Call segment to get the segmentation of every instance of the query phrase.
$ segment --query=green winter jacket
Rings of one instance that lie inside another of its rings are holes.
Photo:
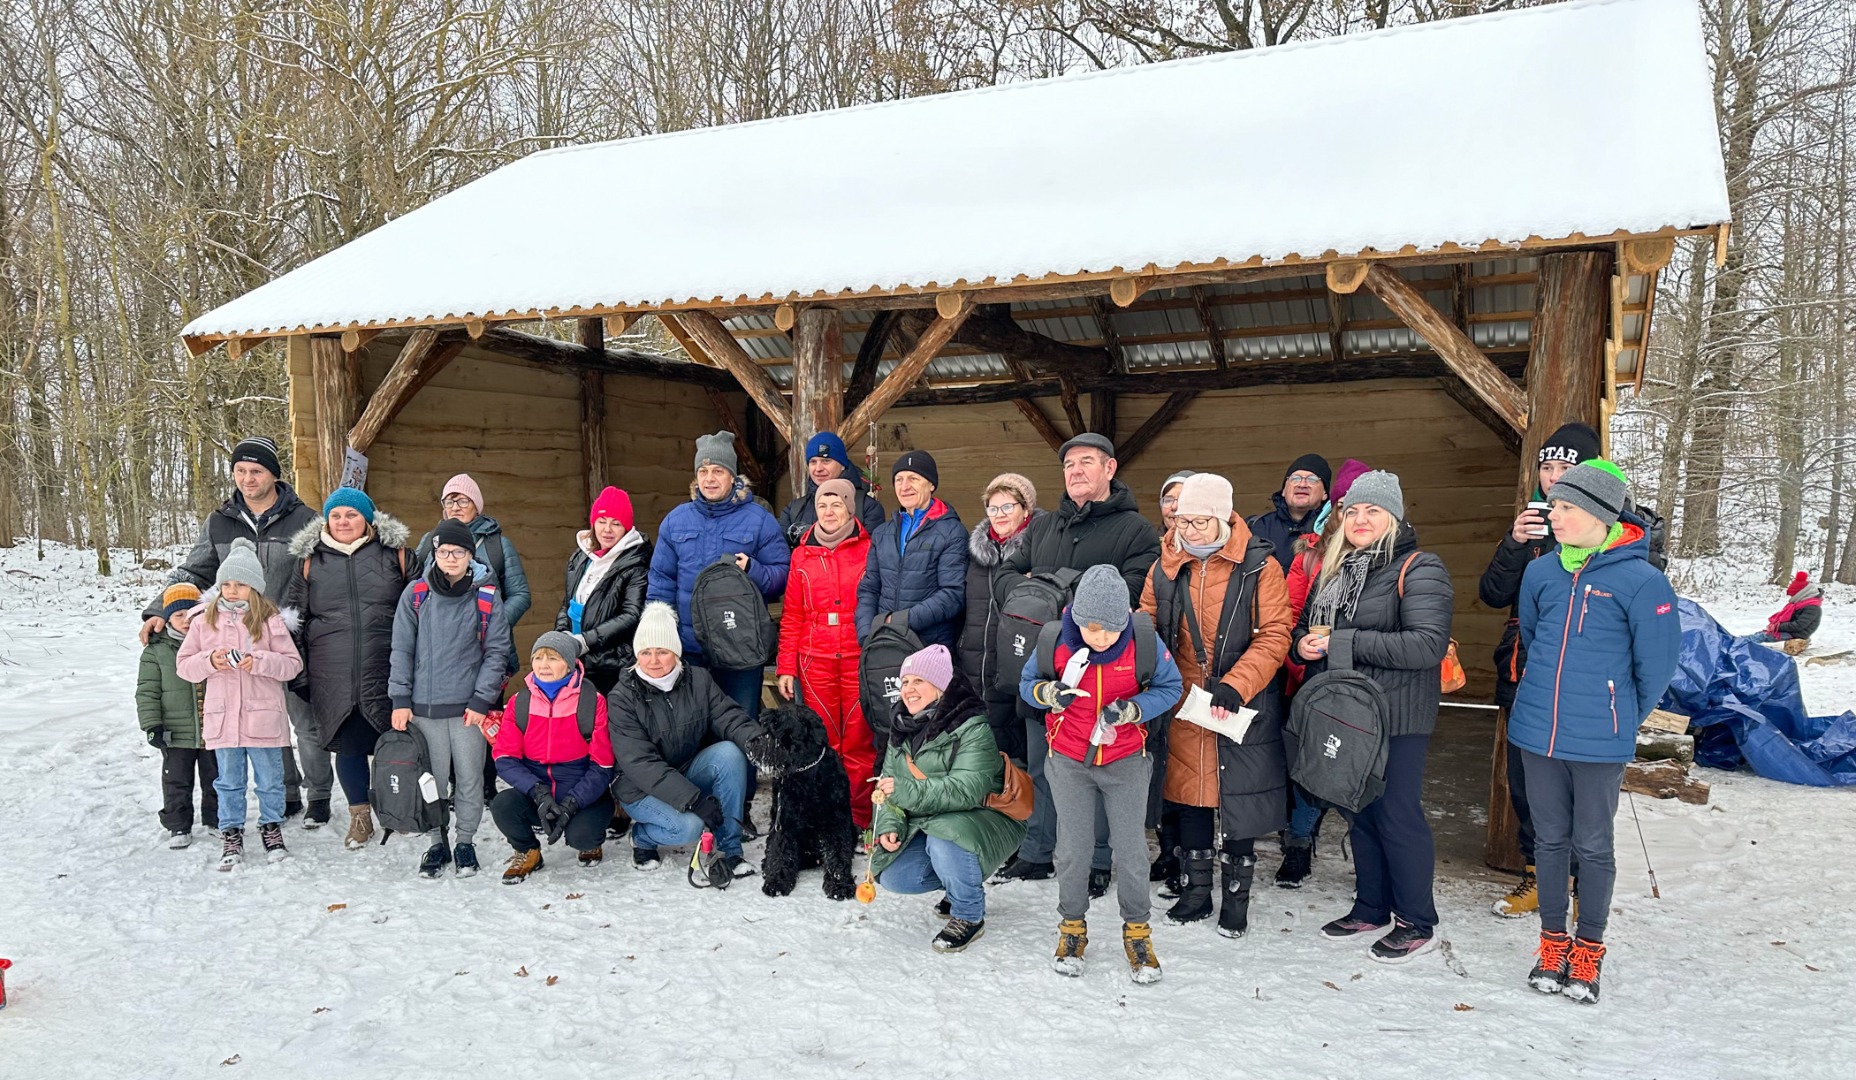
[[[902,841],[895,853],[875,844],[871,853],[871,872],[879,876],[919,831],[959,845],[977,856],[983,872],[989,875],[1020,847],[1027,826],[983,805],[987,796],[1003,790],[1003,764],[983,705],[962,676],[956,675],[939,705],[952,713],[954,727],[929,738],[912,760],[926,778],[916,780],[907,765],[905,745],[895,741],[887,748],[880,775],[895,778],[895,791],[876,811],[873,822],[875,837],[894,832]]]
[[[190,683],[176,673],[176,659],[180,643],[167,632],[155,634],[141,654],[137,688],[135,694],[139,725],[144,732],[167,731],[167,746],[189,749],[202,749],[202,711],[205,685]]]

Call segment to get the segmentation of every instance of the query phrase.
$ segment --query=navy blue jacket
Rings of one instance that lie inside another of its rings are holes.
[[[906,610],[909,627],[925,645],[941,644],[955,651],[964,611],[968,554],[966,529],[952,508],[936,498],[903,550],[900,541],[900,510],[874,532],[865,572],[859,586],[856,624],[859,640],[865,639],[880,616]]]
[[[1665,577],[1647,561],[1649,548],[1642,519],[1624,515],[1625,533],[1616,545],[1592,555],[1578,573],[1567,572],[1557,554],[1532,560],[1523,576],[1518,608],[1519,628],[1527,659],[1508,722],[1508,741],[1535,754],[1575,761],[1626,762],[1635,756],[1635,735],[1640,724],[1661,699],[1676,671],[1681,635],[1674,591]]]
[[[1293,542],[1297,536],[1314,531],[1324,505],[1319,503],[1299,519],[1295,517],[1279,491],[1272,495],[1273,510],[1245,519],[1252,534],[1271,543],[1279,563],[1287,566],[1293,555]]]
[[[746,572],[767,600],[774,600],[784,593],[791,553],[775,517],[755,501],[744,481],[738,477],[729,499],[711,503],[692,488],[692,500],[673,509],[660,526],[658,543],[652,554],[648,577],[647,600],[668,602],[676,606],[684,660],[699,663],[704,654],[694,635],[689,606],[694,583],[701,571],[725,555],[747,554],[751,560]]]

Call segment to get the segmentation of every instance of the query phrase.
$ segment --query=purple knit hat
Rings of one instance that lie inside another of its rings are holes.
[[[938,690],[944,692],[953,678],[953,663],[948,648],[939,644],[934,644],[910,655],[903,661],[898,677],[914,675],[928,682]]]

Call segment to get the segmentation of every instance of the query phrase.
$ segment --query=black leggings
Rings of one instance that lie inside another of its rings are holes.
[[[1177,812],[1180,847],[1187,851],[1207,851],[1212,848],[1214,831],[1214,809],[1210,807],[1197,807],[1169,803],[1165,805]],[[1224,840],[1223,852],[1233,857],[1249,856],[1254,854],[1254,838],[1235,839],[1227,836]]]

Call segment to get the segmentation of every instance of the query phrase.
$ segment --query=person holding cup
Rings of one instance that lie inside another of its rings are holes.
[[[1502,538],[1479,584],[1479,598],[1492,609],[1510,608],[1510,615],[1494,653],[1497,681],[1495,703],[1498,707],[1496,745],[1505,746],[1508,718],[1526,662],[1526,652],[1521,640],[1517,609],[1524,572],[1533,561],[1559,546],[1547,514],[1550,505],[1543,494],[1571,468],[1600,457],[1599,433],[1585,423],[1567,423],[1552,433],[1538,451],[1536,485],[1527,504]],[[1506,772],[1512,809],[1517,821],[1525,871],[1513,888],[1491,906],[1494,914],[1508,919],[1534,915],[1538,906],[1535,872],[1534,827],[1519,755],[1508,754]]]

